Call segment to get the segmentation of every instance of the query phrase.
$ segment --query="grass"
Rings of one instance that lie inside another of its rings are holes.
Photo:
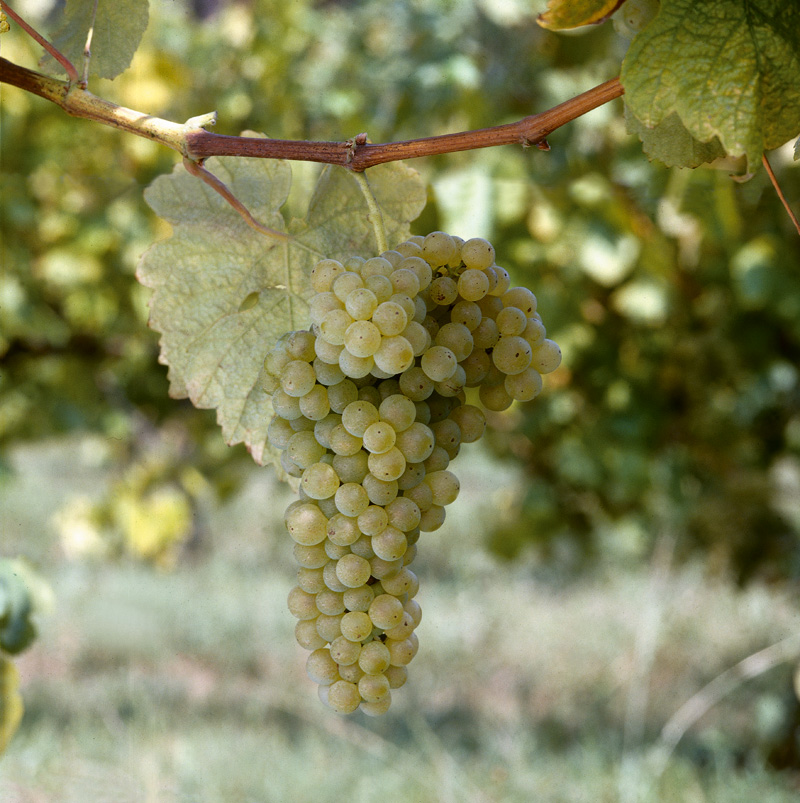
[[[421,648],[388,716],[339,718],[319,705],[314,686],[303,674],[304,655],[294,644],[285,598],[293,579],[288,539],[280,530],[280,512],[288,496],[264,471],[257,472],[235,502],[214,513],[208,554],[165,574],[131,563],[93,565],[62,560],[45,522],[66,494],[91,487],[92,465],[57,476],[58,459],[75,468],[75,452],[62,446],[25,452],[17,479],[3,488],[1,502],[11,524],[6,548],[34,556],[54,587],[56,606],[41,622],[41,638],[19,661],[26,707],[24,723],[0,765],[0,799],[5,803],[262,803],[289,801],[495,802],[632,803],[779,803],[798,800],[799,777],[767,768],[765,749],[781,728],[790,686],[790,666],[784,665],[744,684],[703,717],[685,737],[659,779],[647,759],[669,717],[704,684],[741,659],[797,630],[797,602],[787,592],[756,585],[740,591],[692,566],[670,572],[655,590],[649,572],[601,573],[564,585],[528,561],[499,564],[479,547],[486,523],[496,510],[493,488],[501,489],[514,478],[482,458],[462,459],[463,493],[442,531],[424,536],[418,561],[424,617],[419,632]],[[652,666],[646,674],[646,703],[640,739],[625,738],[627,708],[641,659],[635,647],[649,606],[658,606]],[[36,505],[43,479],[42,467],[52,488],[44,505]],[[620,783],[624,743],[630,776]]]

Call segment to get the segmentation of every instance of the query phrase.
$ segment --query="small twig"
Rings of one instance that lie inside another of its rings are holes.
[[[255,219],[246,207],[242,204],[222,181],[204,167],[188,158],[184,158],[183,163],[188,172],[199,178],[218,193],[238,212],[248,225],[263,234],[282,241],[289,241],[289,234],[279,232],[260,223]]]
[[[7,15],[18,24],[21,28],[47,51],[65,70],[71,83],[79,82],[79,77],[76,68],[72,64],[63,54],[20,17],[15,11],[9,7],[7,3],[3,2],[0,5]]]
[[[788,214],[799,235],[800,233],[800,222],[789,205],[787,200],[784,195],[765,153],[762,156],[762,162],[774,187],[777,194]]]
[[[661,731],[660,742],[653,755],[655,777],[660,777],[666,768],[669,759],[682,737],[691,726],[716,704],[744,682],[761,674],[784,662],[797,659],[800,654],[800,633],[795,633],[764,649],[749,656],[716,677],[694,695],[674,714]]]
[[[84,66],[82,79],[79,85],[83,88],[87,88],[88,82],[89,68],[91,56],[91,47],[94,31],[98,6],[98,0],[94,0],[90,26],[87,34],[87,38],[84,50]]]
[[[607,81],[547,111],[527,117],[517,122],[490,128],[394,143],[370,144],[362,134],[353,140],[338,142],[316,142],[221,135],[197,129],[188,130],[182,125],[110,103],[72,84],[40,74],[0,58],[0,81],[22,88],[56,103],[71,115],[91,119],[160,142],[197,162],[214,155],[244,156],[318,162],[339,165],[360,172],[374,165],[406,159],[511,144],[546,146],[546,137],[559,127],[622,95],[624,91],[619,79]]]
[[[352,174],[359,185],[368,207],[368,218],[373,228],[376,238],[378,254],[388,250],[388,245],[382,213],[380,208],[369,184],[365,173],[361,172]]]

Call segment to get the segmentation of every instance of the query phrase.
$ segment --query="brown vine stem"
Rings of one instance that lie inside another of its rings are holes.
[[[40,96],[58,105],[70,115],[93,120],[156,141],[179,152],[186,158],[199,162],[208,157],[226,155],[320,162],[337,165],[359,172],[378,164],[400,160],[509,144],[546,147],[546,137],[557,128],[622,95],[624,90],[618,78],[607,81],[551,109],[505,125],[395,143],[371,144],[361,137],[341,142],[317,142],[230,136],[211,133],[194,126],[183,125],[114,104],[98,97],[77,85],[47,76],[0,58],[0,81]]]
[[[784,195],[775,175],[767,158],[766,154],[762,154],[762,162],[766,170],[776,192],[779,198],[787,212],[799,235],[800,233],[800,222],[794,213]]]

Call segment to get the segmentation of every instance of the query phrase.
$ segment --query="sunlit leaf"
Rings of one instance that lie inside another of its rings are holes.
[[[651,129],[675,113],[692,136],[704,144],[717,137],[729,156],[746,156],[749,173],[756,168],[764,150],[778,147],[799,132],[800,122],[800,7],[795,0],[709,0],[701,4],[691,0],[664,0],[656,19],[633,40],[622,66],[621,78],[626,91],[625,99],[635,117]]]
[[[148,249],[138,269],[138,279],[153,290],[150,325],[162,334],[160,360],[169,366],[170,393],[175,398],[187,397],[199,408],[215,408],[227,444],[244,442],[258,463],[277,461],[265,438],[272,411],[271,398],[261,387],[264,358],[279,336],[288,331],[308,327],[309,272],[314,263],[324,257],[343,258],[355,254],[367,256],[377,254],[376,236],[367,216],[367,204],[356,181],[342,168],[323,169],[304,220],[285,221],[280,211],[288,195],[292,173],[285,162],[258,159],[224,158],[207,160],[206,167],[221,178],[258,221],[277,231],[292,233],[287,243],[255,232],[218,194],[177,166],[171,175],[158,178],[144,195],[155,212],[174,225],[173,237]],[[368,179],[382,212],[389,243],[397,243],[408,235],[408,223],[420,213],[425,201],[425,188],[416,172],[398,163],[370,169]]]
[[[552,30],[561,30],[574,28],[586,25],[603,23],[625,0],[548,0],[547,10],[538,16],[537,22],[540,26]]]

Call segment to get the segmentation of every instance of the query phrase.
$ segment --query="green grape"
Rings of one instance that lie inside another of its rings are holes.
[[[345,429],[344,425],[340,422],[331,429],[329,436],[329,447],[336,456],[353,456],[361,450],[362,444],[361,438],[354,436]]]
[[[336,345],[328,342],[323,337],[317,337],[315,345],[315,351],[319,360],[328,364],[338,366],[339,357],[343,349],[343,344]]]
[[[336,616],[345,612],[345,608],[342,593],[333,591],[326,587],[315,595],[315,604],[319,613],[331,616]]]
[[[440,231],[436,231],[429,234],[425,237],[422,246],[422,257],[433,267],[438,267],[447,264],[456,254],[456,245],[450,235]]]
[[[374,552],[371,545],[371,538],[362,535],[358,540],[351,545],[351,549],[352,553],[368,559],[374,557]]]
[[[561,364],[561,351],[559,346],[553,341],[549,339],[545,339],[542,343],[535,348],[532,355],[531,366],[537,370],[540,374],[546,374],[555,370]]]
[[[426,425],[415,421],[409,428],[397,434],[396,443],[396,448],[400,451],[407,462],[412,463],[422,462],[429,456],[435,444],[435,437],[433,431]]]
[[[389,277],[394,289],[395,293],[403,294],[413,299],[420,292],[420,281],[417,275],[413,270],[406,268],[396,268]]]
[[[501,297],[504,307],[516,307],[523,311],[526,317],[530,317],[536,312],[537,306],[537,300],[534,294],[528,288],[522,287],[515,287],[505,292]]]
[[[403,565],[403,559],[398,559],[389,561],[374,555],[370,560],[370,565],[372,576],[381,580],[395,576],[401,569]]]
[[[335,682],[339,677],[338,667],[327,649],[318,649],[311,653],[308,657],[306,664],[306,671],[310,679],[321,685],[329,685]]]
[[[368,277],[365,281],[365,287],[373,292],[379,305],[389,300],[394,293],[394,288],[388,277],[381,274],[376,274]]]
[[[349,546],[355,542],[362,535],[356,519],[345,515],[341,513],[336,513],[329,519],[326,531],[328,540],[335,545],[344,546]]]
[[[522,334],[522,335],[529,343],[534,348],[541,344],[546,337],[546,330],[541,321],[534,318],[532,318],[527,321],[526,327]]]
[[[443,447],[436,445],[429,456],[423,463],[426,473],[444,470],[448,468],[450,461],[450,457],[447,451]]]
[[[345,272],[344,266],[338,261],[331,259],[323,259],[315,265],[311,272],[311,284],[314,290],[318,293],[322,293],[330,290],[334,280],[340,275]]]
[[[338,276],[334,281],[332,285],[332,289],[334,293],[341,302],[346,304],[347,297],[356,289],[364,287],[364,280],[361,275],[348,271]]]
[[[403,666],[391,666],[391,664],[383,674],[387,679],[391,689],[397,689],[402,687],[407,682],[407,669]],[[362,708],[365,703],[362,702]]]
[[[368,612],[369,616],[375,627],[384,630],[394,627],[402,621],[404,610],[403,603],[397,598],[391,595],[385,593],[375,597],[370,606]],[[366,672],[371,674],[368,669],[362,666]]]
[[[391,704],[391,695],[390,693],[376,702],[370,702],[362,701],[358,709],[367,716],[379,716],[384,714],[388,711]]]
[[[532,400],[538,396],[543,386],[542,377],[535,368],[531,367],[518,374],[506,377],[504,381],[504,387],[509,396],[514,400],[523,402]]]
[[[386,481],[382,480],[370,473],[364,479],[362,484],[368,494],[370,502],[375,505],[385,506],[397,496],[398,492],[397,481],[395,480]]]
[[[483,270],[472,269],[468,268],[459,276],[457,284],[458,292],[461,298],[467,301],[474,302],[483,298],[488,294],[490,287],[489,278]]]
[[[337,561],[345,555],[350,553],[349,547],[336,544],[329,539],[323,542],[326,554],[330,560]],[[331,516],[336,515],[334,512]]]
[[[315,353],[315,336],[310,332],[306,330],[300,330],[288,333],[284,345],[287,352],[292,359],[306,362],[310,362],[314,359]]]
[[[330,647],[331,656],[337,664],[341,672],[341,667],[351,665],[356,663],[361,651],[361,645],[346,639],[344,635],[340,635],[331,642]],[[339,681],[336,683],[342,683],[345,681]],[[353,684],[347,684],[354,687]],[[351,709],[354,710],[355,706]]]
[[[457,478],[451,471],[444,470],[427,473],[424,482],[431,487],[433,505],[445,506],[453,503],[457,497],[460,489],[460,484]]]
[[[323,568],[323,572],[326,585],[329,590],[337,592],[343,592],[347,590],[347,587],[343,585],[336,575],[336,565],[339,558],[330,558]]]
[[[475,348],[471,354],[463,361],[459,365],[464,371],[464,385],[467,387],[476,387],[480,385],[487,376],[492,366],[492,362],[491,358],[484,349],[479,348]]]
[[[381,345],[382,340],[381,333],[377,326],[369,320],[357,320],[347,328],[344,338],[344,345],[348,352],[354,356],[361,358],[370,357],[376,353]]]
[[[420,322],[411,320],[401,334],[411,345],[413,356],[417,357],[420,356],[427,350],[431,343],[431,338],[430,334]]]
[[[368,376],[374,365],[374,360],[372,356],[364,357],[357,357],[345,349],[340,353],[339,360],[339,366],[346,376],[353,379],[358,379]]]
[[[399,380],[400,387],[403,394],[414,402],[421,402],[428,398],[434,390],[434,383],[419,366],[413,366],[401,374]]]
[[[389,250],[382,253],[380,257],[389,261],[394,269],[402,261],[404,257],[399,251],[395,250]]]
[[[337,309],[343,309],[344,305],[333,292],[321,292],[314,296],[311,301],[309,307],[309,317],[312,323],[319,326],[327,313]]]
[[[366,584],[369,579],[371,572],[370,564],[367,559],[351,553],[342,557],[337,561],[336,568],[337,579],[348,588],[357,588]]]
[[[315,385],[308,393],[301,397],[299,403],[300,409],[306,419],[316,422],[322,420],[329,414],[330,410],[327,391],[326,387],[322,385]]]
[[[388,278],[394,268],[391,262],[384,258],[379,256],[367,260],[362,266],[361,275],[365,280],[369,277],[375,275],[381,275]]]
[[[367,509],[360,514],[358,518],[358,527],[361,533],[368,536],[372,536],[383,530],[388,525],[388,516],[386,511],[383,507],[376,505],[370,505]]]
[[[367,585],[359,588],[351,589],[347,589],[343,594],[345,605],[348,611],[355,612],[366,612],[375,596],[372,586]],[[372,631],[372,624],[370,619],[369,627],[364,636],[365,639]],[[345,619],[347,618],[347,614],[345,614]]]
[[[490,295],[499,297],[504,295],[504,293],[510,288],[510,276],[507,270],[499,266],[495,265],[490,268],[486,271],[492,271],[496,278],[496,284],[492,290],[490,290]]]
[[[364,676],[364,673],[357,663],[347,666],[340,666],[339,669],[341,679],[356,684],[359,682],[360,678]],[[317,687],[323,690],[330,687]]]
[[[416,416],[416,408],[413,401],[400,393],[393,393],[382,400],[378,409],[380,420],[389,424],[396,433],[406,430],[414,423]]]
[[[462,440],[461,431],[457,423],[452,418],[446,418],[431,424],[430,427],[435,439],[435,444],[445,449],[450,456],[451,460],[455,457]]]
[[[381,334],[388,337],[400,335],[407,325],[409,321],[409,317],[406,311],[402,305],[396,301],[392,300],[388,300],[379,304],[373,313],[372,318],[372,322],[380,330]]]
[[[410,639],[400,640],[389,639],[385,642],[390,654],[390,665],[395,666],[405,666],[410,663],[416,653],[414,642]]]
[[[405,257],[420,257],[422,250],[420,245],[410,239],[397,246],[395,250]]]
[[[394,597],[400,597],[411,592],[414,588],[420,585],[414,572],[404,566],[394,577],[390,577],[380,581],[384,591]],[[390,638],[399,639],[405,639],[414,628],[414,621],[408,613],[403,608],[403,618],[400,624],[386,631],[386,635]]]
[[[294,397],[300,397],[305,395],[313,388],[316,383],[316,377],[313,367],[307,362],[296,360],[292,360],[285,365],[280,375],[280,382],[282,390],[288,395]]]
[[[376,674],[364,674],[360,679],[358,683],[358,691],[361,698],[368,703],[376,703],[390,695],[390,686],[388,678],[382,673]]]
[[[410,343],[404,336],[384,336],[374,356],[376,366],[391,376],[403,372],[413,365],[414,359],[414,351]]]
[[[380,454],[374,453],[368,456],[368,466],[372,475],[385,482],[396,481],[404,474],[407,462],[405,457],[401,451],[395,446]]]
[[[327,519],[317,505],[310,503],[303,503],[296,507],[287,509],[285,520],[285,524],[290,535],[297,543],[306,546],[312,546],[323,542],[327,534]]]
[[[338,355],[336,363],[326,363],[317,356],[312,363],[318,383],[327,387],[337,384],[346,378],[338,365]]]
[[[334,309],[326,314],[319,325],[321,338],[331,344],[338,346],[344,345],[345,333],[354,320],[345,309]]]
[[[326,452],[326,448],[319,443],[313,431],[303,431],[294,434],[289,440],[287,444],[287,452],[289,456],[295,464],[304,469],[320,461],[322,457]]]
[[[426,532],[431,532],[440,528],[444,522],[446,514],[445,508],[434,504],[421,513],[420,530]]]
[[[365,491],[361,485],[353,482],[349,482],[339,486],[335,493],[335,503],[339,512],[346,516],[354,518],[364,511],[369,505],[369,500]]]
[[[527,326],[528,322],[525,312],[514,306],[509,306],[501,310],[498,314],[496,320],[496,325],[501,336],[509,336],[522,335]]]
[[[276,415],[271,419],[267,432],[267,436],[269,443],[279,449],[285,449],[294,432],[290,424],[287,420]]]
[[[472,333],[480,324],[483,318],[483,314],[480,308],[475,302],[461,299],[451,308],[450,317],[452,322],[463,324]]]
[[[434,382],[439,382],[449,378],[454,374],[458,363],[456,356],[451,349],[441,345],[436,345],[427,350],[421,357],[420,366],[425,375]]]
[[[320,614],[316,620],[318,634],[329,643],[341,635],[341,621],[343,614],[333,616],[324,614]]]
[[[360,449],[353,454],[348,455],[336,454],[335,455],[331,464],[342,482],[354,482],[361,483],[368,472],[368,456],[364,451]],[[347,433],[348,437],[353,437]]]
[[[344,714],[348,714],[357,710],[362,702],[361,697],[355,684],[343,680],[339,680],[330,685],[327,695],[327,703],[331,709],[337,713]]]
[[[377,675],[382,673],[389,667],[391,658],[389,651],[381,641],[372,641],[363,646],[358,661],[360,668],[368,675]]]
[[[340,627],[343,636],[349,640],[355,642],[361,642],[371,634],[373,627],[372,621],[366,611],[366,607],[362,610],[361,608],[346,612],[342,619]],[[358,603],[369,605],[373,597],[370,596],[369,600],[364,603]],[[352,589],[354,593],[360,589]]]
[[[493,265],[495,258],[495,250],[491,243],[484,239],[480,238],[473,238],[468,240],[461,246],[460,253],[460,258],[468,269],[472,269],[483,270]]]
[[[378,409],[370,402],[360,400],[351,403],[345,408],[342,414],[342,424],[349,433],[355,437],[362,438],[366,430],[371,424],[376,423],[379,419]]]
[[[348,379],[344,379],[339,383],[328,388],[328,400],[332,411],[340,415],[350,403],[357,400],[358,396],[358,389],[352,381]]]
[[[380,420],[372,424],[364,431],[363,440],[363,445],[366,450],[374,454],[382,454],[389,451],[394,445],[396,440],[396,432],[390,423]]]
[[[492,359],[496,367],[505,374],[516,374],[522,372],[531,364],[532,354],[531,346],[524,338],[517,336],[501,336],[494,348],[492,354]]]
[[[319,462],[310,466],[304,470],[301,479],[301,486],[306,494],[313,499],[321,500],[333,496],[339,486],[340,482],[335,470],[329,465],[323,462]]]
[[[402,531],[389,525],[383,531],[372,538],[372,546],[377,558],[387,561],[395,561],[402,557],[405,553],[408,547],[406,536]]]
[[[413,271],[417,277],[419,285],[418,292],[425,289],[431,283],[433,276],[431,267],[427,261],[420,257],[421,249],[418,254],[409,256],[399,263],[397,269],[407,269]]]
[[[315,595],[305,591],[299,586],[295,586],[289,593],[287,601],[289,612],[296,618],[302,620],[309,620],[315,618],[318,614]]]
[[[344,263],[344,267],[348,270],[360,274],[363,266],[366,261],[362,256],[355,255],[348,258]]]
[[[442,346],[451,350],[456,357],[456,361],[459,362],[466,358],[472,351],[474,346],[473,338],[471,332],[465,325],[460,323],[451,322],[442,326],[437,333],[434,342],[436,346]]]
[[[315,545],[305,545],[298,542],[294,544],[293,551],[294,558],[299,565],[306,568],[314,569],[323,567],[329,561],[321,542]]]
[[[511,406],[513,399],[507,392],[503,384],[495,385],[489,385],[483,384],[479,390],[479,397],[481,402],[485,408],[492,411],[499,412],[504,410]]]
[[[344,301],[346,310],[351,317],[356,321],[363,320],[369,320],[378,305],[378,301],[374,292],[366,287],[358,287],[349,294]]]
[[[434,387],[436,393],[443,397],[452,398],[458,396],[466,385],[467,378],[465,369],[459,364],[452,376],[445,380],[435,383]]]
[[[447,276],[442,276],[433,280],[428,288],[428,297],[438,305],[446,306],[454,303],[458,297],[459,290],[456,282],[451,278]]]
[[[461,442],[466,443],[471,443],[480,439],[484,433],[486,424],[486,418],[482,411],[477,407],[473,405],[465,404],[456,408],[450,413],[450,417],[458,426],[461,433]]]
[[[299,646],[306,650],[313,651],[324,647],[327,643],[318,633],[316,627],[316,619],[309,619],[307,620],[300,620],[296,623],[295,630],[295,639]]]

